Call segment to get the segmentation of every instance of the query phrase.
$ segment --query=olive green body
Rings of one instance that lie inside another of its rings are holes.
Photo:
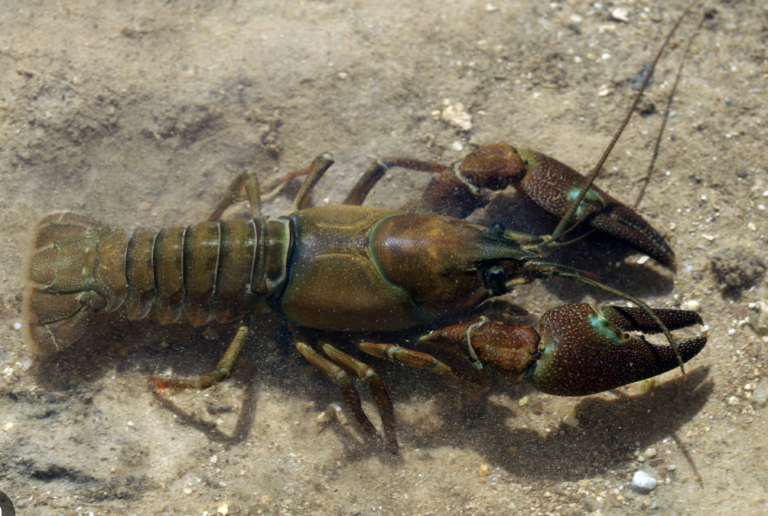
[[[160,229],[138,228],[132,234],[71,214],[52,215],[41,222],[30,266],[30,279],[36,284],[28,290],[27,315],[33,340],[44,349],[57,350],[78,340],[97,311],[111,312],[123,306],[129,319],[140,319],[151,315],[162,324],[185,321],[197,326],[213,321],[227,323],[270,308],[302,326],[331,331],[384,331],[404,329],[470,310],[493,294],[486,284],[487,264],[513,260],[520,252],[516,243],[461,220],[432,214],[416,214],[368,207],[341,205],[298,210],[286,217],[231,220]]]
[[[290,214],[295,241],[291,253],[288,282],[281,296],[280,309],[286,317],[303,326],[334,331],[382,331],[399,330],[468,311],[492,295],[485,277],[485,264],[512,259],[519,250],[517,244],[464,221],[434,214],[419,214],[365,207],[343,205],[311,208]]]
[[[203,223],[191,226],[159,229],[139,228],[130,234],[120,228],[109,228],[89,219],[69,213],[51,215],[41,222],[29,267],[30,278],[34,283],[27,291],[25,309],[31,338],[42,349],[54,351],[74,343],[82,336],[96,311],[112,312],[123,306],[128,319],[137,320],[151,315],[163,325],[183,321],[199,326],[213,320],[222,323],[234,321],[250,313],[267,309],[264,301],[274,292],[280,292],[287,276],[287,261],[291,243],[290,222],[286,220],[246,219]]]
[[[289,319],[303,326],[331,331],[352,330],[396,330],[410,327],[430,319],[401,287],[394,284],[383,274],[372,247],[378,223],[401,212],[356,206],[329,206],[302,210],[290,215],[293,225],[294,243],[289,264],[289,277],[278,308]]]

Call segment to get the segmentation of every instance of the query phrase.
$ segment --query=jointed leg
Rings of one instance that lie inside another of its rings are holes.
[[[393,406],[381,379],[374,369],[361,361],[357,360],[327,343],[323,343],[322,347],[324,352],[335,362],[339,364],[345,369],[350,370],[355,373],[361,382],[368,386],[381,417],[383,429],[385,445],[392,453],[396,453],[398,448]]]
[[[424,369],[444,377],[453,381],[460,382],[461,380],[453,370],[446,364],[428,354],[408,349],[397,345],[365,342],[361,342],[357,346],[360,350],[373,356],[391,361],[395,361],[410,367]]]
[[[292,210],[295,211],[303,209],[305,205],[309,195],[316,184],[320,180],[324,174],[333,163],[332,156],[328,153],[323,153],[315,158],[308,170],[307,176],[301,186],[293,203]]]
[[[225,210],[233,204],[237,198],[241,190],[245,188],[246,195],[251,206],[251,214],[253,218],[261,216],[261,201],[260,190],[258,180],[255,172],[251,171],[246,171],[235,178],[228,188],[224,197],[217,205],[208,220],[212,222],[218,221]]]
[[[245,321],[239,328],[232,342],[217,365],[216,369],[212,372],[193,379],[175,379],[151,378],[159,388],[178,388],[183,389],[187,388],[200,389],[205,389],[210,387],[214,384],[222,381],[229,377],[234,366],[244,345],[247,334],[249,330],[249,321]]]
[[[364,173],[352,189],[345,200],[342,204],[351,205],[362,205],[365,199],[372,189],[385,174],[388,169],[396,167],[400,167],[416,171],[427,172],[437,174],[451,170],[447,166],[440,164],[408,158],[382,158],[375,161]]]
[[[375,428],[363,411],[358,394],[350,377],[342,368],[321,356],[302,340],[301,336],[295,336],[294,341],[297,349],[302,356],[319,371],[327,376],[334,384],[338,385],[341,391],[343,400],[360,425],[367,434],[378,437],[378,434]]]

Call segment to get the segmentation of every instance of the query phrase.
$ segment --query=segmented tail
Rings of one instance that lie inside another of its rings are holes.
[[[124,271],[125,255],[130,236],[121,228],[109,228],[90,219],[70,213],[59,213],[47,217],[39,224],[28,269],[31,283],[25,291],[24,312],[28,335],[37,347],[46,351],[56,351],[72,344],[83,336],[97,311],[114,311],[122,303],[127,287]]]

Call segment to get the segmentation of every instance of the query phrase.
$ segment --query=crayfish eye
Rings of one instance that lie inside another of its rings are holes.
[[[498,222],[494,222],[489,228],[488,231],[492,234],[496,236],[503,236],[505,231],[505,229],[504,225]]]
[[[500,266],[494,266],[489,269],[488,274],[489,279],[493,281],[503,281],[505,278],[505,273],[504,269]]]

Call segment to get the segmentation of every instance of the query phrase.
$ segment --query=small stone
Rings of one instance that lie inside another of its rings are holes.
[[[627,9],[622,7],[618,7],[611,10],[610,14],[612,19],[619,21],[625,22],[625,23],[629,21],[628,14],[629,14]]]
[[[518,403],[519,406],[523,406],[527,405],[529,401],[529,397],[527,396],[525,396],[519,400]]]
[[[463,131],[467,131],[471,130],[473,126],[471,116],[466,110],[464,105],[459,102],[451,104],[450,99],[445,99],[444,104],[447,106],[442,110],[441,119],[445,122]]]
[[[217,455],[212,455],[209,460],[211,464],[216,464],[218,460],[218,459]]]
[[[607,86],[609,85],[601,85],[599,89],[597,95],[600,97],[604,97],[610,95],[614,91]]]
[[[145,201],[146,202],[141,202],[138,207],[139,211],[146,212],[152,210],[153,206],[153,204]]]
[[[229,509],[228,503],[226,502],[222,502],[217,509],[217,513],[223,516],[227,516]]]
[[[766,389],[762,388],[758,388],[754,390],[752,399],[758,404],[761,405],[765,405],[767,400],[766,395]]]
[[[570,415],[566,415],[563,419],[563,423],[570,427],[575,428],[580,424],[579,420],[575,417],[569,414]]]
[[[687,300],[682,303],[681,308],[688,311],[699,312],[701,308],[700,303],[696,300],[694,300],[690,299],[692,300]]]
[[[645,457],[650,458],[652,458],[656,456],[657,455],[657,451],[655,448],[651,447],[647,448],[644,453]]]
[[[725,247],[717,250],[711,254],[710,262],[715,279],[727,292],[736,293],[748,288],[758,282],[767,270],[759,253],[753,249],[743,246],[735,247]]]
[[[324,410],[317,416],[316,421],[319,424],[323,425],[328,422],[330,421],[331,417],[328,413],[329,412]]]
[[[487,465],[483,464],[479,467],[478,474],[480,477],[484,477],[488,475],[488,470]]]
[[[657,480],[649,475],[643,471],[637,471],[633,474],[632,481],[632,487],[636,490],[640,492],[649,492],[655,488],[657,484]]]
[[[757,301],[749,305],[750,310],[748,316],[748,323],[758,334],[763,335],[768,334],[768,304],[763,301]]]

